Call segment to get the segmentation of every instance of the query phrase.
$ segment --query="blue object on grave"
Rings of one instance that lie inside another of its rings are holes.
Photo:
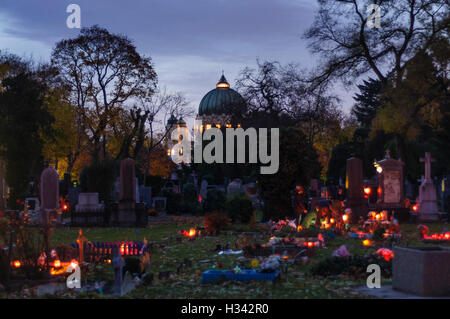
[[[229,280],[244,281],[256,280],[260,281],[269,280],[275,280],[279,272],[275,271],[271,273],[262,273],[255,270],[242,270],[238,273],[234,273],[229,270],[224,271],[220,270],[208,270],[202,273],[202,282],[203,284],[214,281],[221,279],[219,278],[224,278]]]
[[[362,239],[368,239],[372,238],[372,234],[365,234],[361,235],[360,233],[350,232],[349,231],[349,235],[351,238]]]
[[[325,234],[329,239],[333,240],[335,237],[335,233],[333,232],[326,232]]]

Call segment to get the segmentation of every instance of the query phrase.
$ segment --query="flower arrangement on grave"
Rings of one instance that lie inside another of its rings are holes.
[[[325,206],[318,206],[315,208],[316,212],[316,217],[315,226],[321,229],[326,230],[333,231],[337,233],[342,233],[348,230],[350,226],[349,224],[351,212],[350,208],[345,209],[343,201],[331,201]]]
[[[394,253],[389,249],[385,248],[381,248],[377,250],[376,254],[380,257],[382,257],[385,261],[389,262],[390,261],[394,258]]]
[[[334,251],[333,250],[332,256],[334,257],[343,258],[350,257],[351,254],[350,253],[345,245],[341,245],[339,248]]]
[[[359,225],[352,229],[349,235],[354,238],[367,239],[371,238],[376,241],[380,241],[384,239],[392,238],[396,239],[401,237],[400,230],[400,226],[397,220],[392,217],[388,220],[388,212],[384,210],[380,212],[372,211],[368,213],[367,220],[360,219]]]
[[[271,226],[271,231],[274,232],[283,232],[281,231],[289,232],[296,231],[297,229],[296,221],[294,220],[290,220],[286,218],[287,219],[282,219],[276,222],[274,221],[269,222]]]
[[[450,232],[446,230],[440,233],[433,233],[432,235],[428,235],[429,233],[429,227],[426,226],[421,224],[420,226],[419,224],[417,228],[420,232],[420,239],[425,241],[432,242],[450,242]]]
[[[148,216],[152,217],[156,217],[158,214],[157,210],[155,209],[149,209],[147,210]]]

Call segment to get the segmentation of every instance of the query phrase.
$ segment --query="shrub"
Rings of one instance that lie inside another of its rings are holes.
[[[197,215],[202,215],[203,211],[202,206],[199,202],[183,202],[180,206],[180,211],[184,214],[189,214],[199,216]]]
[[[212,234],[216,234],[216,235],[220,233],[220,231],[230,226],[231,222],[231,219],[224,213],[219,211],[215,211],[206,215],[205,215],[204,219],[203,224],[207,233]]]
[[[9,246],[10,240],[10,234],[12,230],[14,233],[13,240],[15,245],[12,251],[12,260],[19,260],[22,265],[15,273],[24,276],[28,279],[42,279],[44,275],[42,268],[38,261],[41,254],[44,250],[44,236],[43,232],[30,227],[27,227],[25,218],[17,216],[11,216],[5,219],[4,219],[0,226],[0,241]],[[0,271],[4,274],[4,267],[9,267],[8,263],[3,260],[0,263]],[[0,255],[0,259],[5,257]]]
[[[180,211],[184,214],[201,215],[202,213],[202,206],[200,202],[198,201],[198,197],[197,190],[194,184],[190,183],[188,183],[183,186],[182,198],[183,200],[180,206]]]
[[[152,188],[152,194],[156,195],[159,194],[163,185],[163,181],[161,176],[157,175],[146,175],[145,178],[145,186],[151,186]]]
[[[194,184],[190,183],[188,183],[183,185],[182,196],[183,194],[183,200],[189,202],[198,202],[197,191],[197,190]]]
[[[105,204],[109,200],[114,187],[114,184],[117,176],[118,168],[118,163],[115,161],[107,159],[97,164],[93,164],[89,166],[84,167],[80,175],[80,185],[83,192],[99,192],[99,199],[105,201]]]
[[[211,189],[207,191],[207,197],[203,204],[203,209],[205,213],[212,212],[218,210],[225,210],[226,206],[226,196],[224,192],[220,190],[216,189]]]
[[[181,212],[180,208],[182,200],[182,195],[178,193],[175,193],[170,191],[166,191],[162,193],[165,198],[166,196],[166,208],[167,214],[169,214],[173,215],[178,214]]]
[[[367,278],[367,267],[371,264],[376,264],[380,265],[382,276],[389,278],[392,276],[392,261],[387,262],[382,258],[375,255],[369,255],[365,256],[351,256],[347,258],[331,257],[326,259],[315,265],[311,269],[311,273],[316,276],[324,276],[322,277],[334,276],[343,274],[357,278]]]
[[[232,220],[234,222],[238,221],[245,224],[250,222],[252,218],[253,213],[253,209],[252,202],[249,198],[244,195],[235,195],[235,196],[228,198],[226,202],[226,210],[228,215]]]

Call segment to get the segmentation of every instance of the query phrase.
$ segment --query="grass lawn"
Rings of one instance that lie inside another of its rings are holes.
[[[152,271],[155,275],[155,279],[151,285],[139,287],[122,298],[365,298],[352,290],[353,286],[365,285],[365,280],[357,280],[344,276],[329,278],[313,277],[310,273],[311,266],[320,261],[330,256],[333,250],[344,244],[353,255],[362,255],[376,251],[379,247],[363,247],[360,240],[352,239],[341,236],[330,241],[327,248],[317,250],[315,256],[310,258],[307,264],[290,266],[287,277],[278,282],[226,282],[202,284],[200,272],[208,269],[220,261],[226,269],[235,266],[236,255],[219,256],[213,250],[218,240],[223,246],[229,243],[232,249],[239,236],[231,235],[231,231],[226,231],[221,235],[214,237],[201,237],[192,242],[185,239],[180,243],[173,239],[167,247],[155,251],[151,256]],[[83,235],[90,241],[142,240],[145,236],[150,242],[157,243],[166,242],[171,235],[175,239],[178,230],[189,229],[192,225],[166,225],[162,226],[153,226],[144,229],[126,228],[83,228]],[[59,228],[51,237],[52,246],[59,244],[68,244],[76,240],[78,233],[78,228]],[[417,245],[431,245],[420,242],[416,224],[401,224],[401,231],[403,235],[402,244]],[[109,265],[102,265],[92,277],[100,276],[113,279],[112,270]],[[192,268],[184,269],[180,275],[175,274],[178,264],[185,258],[192,260]],[[175,275],[173,279],[157,280],[158,271],[173,271]],[[442,231],[445,224],[428,224],[431,233]],[[260,243],[267,242],[270,236],[266,236]],[[102,297],[96,294],[89,297]],[[389,278],[383,282],[390,283]]]

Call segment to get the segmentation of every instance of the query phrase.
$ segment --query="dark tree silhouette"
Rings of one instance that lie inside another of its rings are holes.
[[[371,71],[381,82],[386,82],[388,77],[394,76],[398,81],[402,78],[405,68],[418,49],[428,49],[439,36],[448,31],[449,21],[448,0],[348,0],[319,0],[319,10],[311,27],[305,32],[304,36],[309,42],[309,46],[312,52],[322,57],[323,62],[315,79],[318,84],[333,79],[339,79],[349,84],[356,78]],[[374,3],[378,5],[381,11],[380,28],[368,28],[367,22],[373,12],[367,12],[368,6]]]
[[[80,114],[80,125],[89,133],[93,147],[92,153],[94,161],[98,161],[103,150],[103,157],[106,157],[106,132],[120,110],[128,100],[137,98],[148,100],[156,90],[157,77],[152,64],[151,58],[140,55],[130,39],[122,35],[111,34],[105,29],[98,26],[83,28],[77,38],[59,41],[52,53],[52,65],[57,68],[61,79],[70,91],[70,103],[76,106]]]

